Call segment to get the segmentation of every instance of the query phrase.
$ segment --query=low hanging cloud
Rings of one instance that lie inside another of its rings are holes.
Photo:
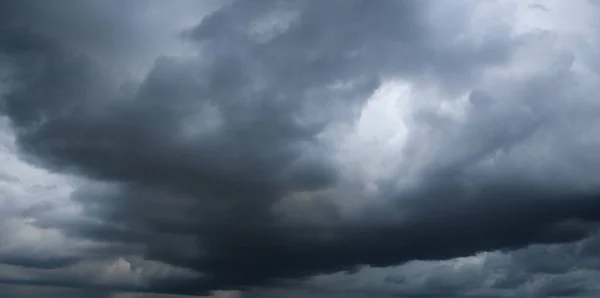
[[[598,10],[590,1],[576,1],[568,12],[557,0],[547,4],[511,2],[378,0],[278,1],[182,2],[168,9],[158,1],[64,1],[0,1],[0,58],[3,80],[0,110],[6,119],[6,153],[63,178],[62,199],[49,198],[30,206],[19,200],[1,214],[4,229],[0,235],[0,263],[25,270],[20,276],[0,267],[0,283],[70,286],[108,294],[111,290],[203,295],[216,290],[240,290],[230,294],[244,297],[369,296],[494,297],[499,294],[584,297],[599,289],[589,281],[599,274],[593,254],[600,215],[597,151],[598,70],[596,62]],[[28,174],[0,171],[0,182],[20,186]],[[562,263],[539,257],[539,248],[572,258]],[[21,187],[26,198],[34,197],[35,189]]]

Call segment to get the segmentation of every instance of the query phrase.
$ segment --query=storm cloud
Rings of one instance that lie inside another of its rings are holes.
[[[111,297],[111,290],[197,295],[214,293],[242,297],[395,297],[586,296],[600,291],[593,282],[600,274],[596,252],[600,217],[598,139],[598,93],[597,31],[600,12],[590,1],[576,1],[568,11],[561,2],[365,0],[279,0],[207,2],[182,1],[170,7],[159,1],[0,1],[0,46],[2,138],[7,170],[0,170],[0,194],[7,198],[0,212],[0,282],[13,286],[69,286]],[[54,178],[51,183],[31,184],[40,170]]]

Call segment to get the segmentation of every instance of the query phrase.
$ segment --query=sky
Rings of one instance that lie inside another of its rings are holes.
[[[158,297],[267,298],[404,298],[597,297],[600,293],[600,105],[600,1],[588,0],[139,0],[0,0],[0,297],[149,298]]]

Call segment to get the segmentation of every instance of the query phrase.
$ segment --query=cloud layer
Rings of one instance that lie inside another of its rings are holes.
[[[2,133],[0,137],[6,170],[0,170],[2,201],[0,243],[0,280],[15,297],[26,285],[72,287],[113,298],[112,290],[198,295],[226,289],[215,294],[248,297],[358,297],[385,296],[430,297],[583,296],[598,293],[597,227],[600,216],[597,117],[598,68],[596,58],[599,12],[595,3],[581,0],[568,7],[556,0],[546,3],[498,1],[329,0],[199,2],[185,1],[169,7],[158,1],[64,1],[57,3],[0,1],[0,48]]]

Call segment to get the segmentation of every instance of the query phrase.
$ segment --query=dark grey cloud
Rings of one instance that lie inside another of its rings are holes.
[[[108,291],[95,289],[83,289],[55,286],[36,286],[26,285],[4,284],[0,284],[0,293],[2,297],[11,298],[56,298],[60,297],[79,298],[157,298],[161,297],[168,298],[186,298],[199,297],[197,296],[186,296],[162,294]],[[221,295],[213,296],[216,298],[238,298],[235,296],[225,296]]]
[[[243,293],[242,298],[261,297],[449,297],[594,297],[599,290],[595,282],[600,274],[597,256],[590,257],[585,251],[591,249],[597,251],[598,233],[588,239],[567,244],[534,245],[506,253],[498,252],[483,253],[473,256],[443,261],[412,261],[400,266],[389,268],[366,268],[359,272],[350,274],[335,274],[312,279],[308,284],[298,288],[293,287],[274,289],[256,289]]]
[[[140,82],[113,75],[135,64],[127,62],[147,44],[139,12],[153,2],[117,2],[65,1],[53,4],[37,1],[0,1],[0,60],[7,73],[7,91],[0,100],[0,111],[9,118],[23,158],[40,167],[89,179],[71,195],[84,208],[85,218],[65,219],[36,215],[38,228],[58,229],[70,237],[102,244],[101,249],[88,248],[63,264],[59,258],[44,263],[16,257],[3,263],[55,269],[125,254],[139,254],[148,259],[198,272],[194,279],[149,276],[141,290],[171,293],[204,293],[209,290],[296,285],[298,280],[367,266],[386,267],[418,260],[445,260],[486,251],[515,250],[508,265],[523,266],[497,283],[497,288],[515,288],[531,272],[550,274],[565,271],[579,261],[550,262],[526,256],[536,250],[525,246],[580,241],[595,233],[600,214],[597,183],[591,178],[599,169],[594,155],[596,144],[574,137],[579,130],[591,134],[597,125],[592,116],[598,107],[588,99],[594,89],[574,67],[573,53],[548,50],[548,62],[536,57],[532,63],[546,66],[528,75],[496,76],[493,70],[522,64],[519,56],[547,40],[544,34],[514,35],[510,23],[500,21],[482,34],[473,29],[470,9],[477,5],[465,1],[455,6],[443,1],[234,1],[179,34],[194,49],[191,53],[158,57]],[[335,127],[351,127],[371,98],[391,80],[408,82],[416,88],[405,144],[387,164],[393,167],[391,178],[375,181],[378,192],[368,195],[361,193],[362,181],[353,181],[344,159],[336,158]],[[430,278],[422,285],[430,292],[413,291],[414,297],[466,296],[466,287],[481,281],[474,276],[446,275]],[[573,274],[551,278],[533,291],[540,296],[580,295],[593,291],[588,278]],[[441,105],[454,105],[464,116],[449,116],[439,111]],[[362,198],[355,206],[349,199],[355,195]]]
[[[56,298],[60,297],[87,298],[87,297],[94,298],[103,298],[110,297],[108,293],[104,293],[97,291],[89,291],[74,289],[55,287],[24,286],[20,286],[7,284],[0,284],[0,296],[8,298],[32,298],[41,297]]]
[[[79,260],[79,258],[71,257],[73,258],[61,257],[56,257],[48,259],[25,256],[24,257],[14,256],[9,257],[0,259],[1,262],[8,265],[16,265],[24,267],[38,268],[47,269],[54,269],[64,267],[73,264]]]

